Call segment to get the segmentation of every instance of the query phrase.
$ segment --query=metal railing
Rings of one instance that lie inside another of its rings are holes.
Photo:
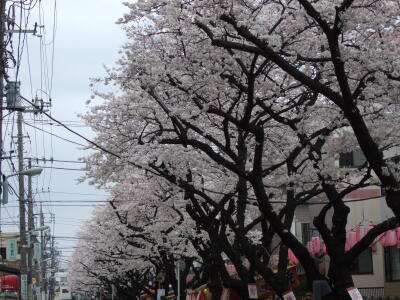
[[[384,287],[369,287],[367,288],[358,288],[362,296],[366,298],[373,298],[384,297]]]

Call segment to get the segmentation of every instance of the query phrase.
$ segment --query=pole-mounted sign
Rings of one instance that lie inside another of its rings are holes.
[[[15,238],[8,238],[7,241],[6,255],[6,259],[9,261],[16,261],[17,259],[17,239]]]

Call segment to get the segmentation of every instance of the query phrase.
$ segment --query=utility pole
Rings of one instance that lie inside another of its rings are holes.
[[[49,295],[49,300],[53,300],[54,299],[55,289],[55,269],[56,265],[55,258],[55,251],[54,246],[55,242],[55,238],[56,237],[52,236],[50,248],[51,257],[50,270],[49,285],[48,291]]]
[[[1,97],[0,104],[0,184],[2,181],[2,164],[3,148],[2,131],[3,109],[4,87],[4,80],[6,73],[5,69],[6,65],[5,56],[5,50],[6,46],[4,36],[5,38],[5,30],[6,14],[5,10],[6,6],[6,0],[0,0],[0,99]],[[1,183],[0,188],[1,190]]]
[[[28,300],[28,291],[27,284],[28,286],[27,269],[27,244],[26,235],[25,206],[25,198],[24,179],[24,175],[19,174],[19,210],[20,232],[20,270],[21,274],[20,279],[20,286],[21,300]],[[18,172],[22,172],[24,167],[23,148],[23,133],[22,128],[23,116],[21,111],[17,111],[17,126],[18,134],[17,138],[18,150]]]
[[[46,299],[45,286],[46,288],[46,271],[47,263],[43,258],[43,254],[45,253],[46,245],[45,236],[43,231],[42,230],[40,234],[41,236],[41,246],[40,267],[40,298],[38,299],[42,300]],[[40,203],[40,226],[43,227],[44,225],[44,217],[42,209],[42,203]],[[43,298],[43,294],[44,292],[44,296]]]
[[[28,230],[28,234],[27,239],[31,239],[31,233],[34,231],[34,220],[33,207],[32,186],[32,176],[28,176]],[[29,299],[32,299],[32,289],[33,285],[32,281],[33,275],[33,247],[32,240],[31,240],[27,243],[30,247],[26,250],[28,250],[28,291]],[[32,165],[31,164],[31,160],[29,157],[28,164],[28,169],[31,169]]]
[[[4,80],[6,73],[5,69],[6,65],[5,56],[6,48],[5,42],[5,38],[6,6],[6,0],[0,0],[0,195],[2,191],[3,174],[2,171],[3,149],[3,142],[2,138],[3,134],[2,135],[3,129],[3,109],[4,87]],[[0,204],[0,214],[1,212],[1,206],[3,203],[3,199],[1,199]],[[0,225],[0,236],[2,233]]]

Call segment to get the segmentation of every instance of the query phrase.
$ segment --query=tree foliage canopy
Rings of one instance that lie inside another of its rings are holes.
[[[165,1],[144,0],[126,4],[131,11],[119,20],[127,32],[128,41],[121,51],[121,58],[102,83],[118,86],[119,93],[94,93],[105,101],[92,107],[84,118],[97,134],[96,142],[110,153],[97,152],[87,158],[88,176],[93,184],[113,189],[116,201],[124,200],[116,210],[124,210],[126,227],[139,225],[153,239],[168,230],[181,238],[191,240],[192,253],[201,256],[193,237],[201,233],[201,240],[206,239],[212,253],[225,253],[236,266],[241,279],[247,281],[255,271],[272,282],[276,279],[267,265],[273,236],[277,234],[283,243],[280,270],[287,268],[284,256],[287,247],[292,249],[304,267],[309,280],[328,278],[335,293],[344,297],[345,289],[352,284],[349,265],[380,233],[397,225],[400,215],[399,173],[393,162],[385,160],[386,151],[396,149],[399,139],[398,111],[400,70],[398,50],[399,2],[387,0],[331,0],[309,1],[305,0]],[[386,202],[396,217],[378,225],[350,251],[345,252],[346,226],[349,209],[342,200],[347,193],[369,185],[380,185],[386,192]],[[305,247],[289,231],[296,207],[307,201],[329,200],[314,221],[327,246],[332,264],[327,278],[319,273]],[[358,168],[338,170],[337,161],[340,153],[361,149],[367,162]],[[156,214],[157,225],[141,223],[149,214]],[[247,271],[241,260],[242,255],[250,261],[252,268]],[[333,209],[332,221],[326,221],[327,212]],[[156,244],[164,242],[156,238]]]

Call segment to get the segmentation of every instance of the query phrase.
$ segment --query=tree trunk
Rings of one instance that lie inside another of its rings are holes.
[[[217,300],[221,298],[222,290],[221,285],[219,281],[210,281],[208,284],[208,289],[209,287],[212,297],[212,299],[217,299]]]
[[[325,298],[328,299],[349,300],[351,299],[346,289],[355,285],[354,284],[349,264],[344,265],[342,261],[332,260],[331,261],[328,274],[331,282],[334,289],[332,293],[333,298]]]
[[[117,296],[118,300],[128,300],[132,299],[132,296],[130,295],[129,294],[126,290],[117,289]]]

